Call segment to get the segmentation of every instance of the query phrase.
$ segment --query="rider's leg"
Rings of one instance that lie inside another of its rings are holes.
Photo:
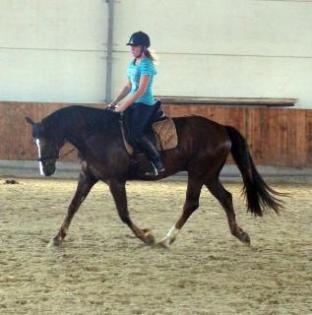
[[[156,169],[158,174],[154,174],[157,175],[160,173],[165,171],[165,168],[162,162],[161,157],[159,152],[153,143],[148,137],[144,135],[140,139],[140,143],[141,147],[143,147],[150,160],[151,160]]]
[[[155,171],[154,174],[145,174],[148,175],[157,175],[165,170],[159,153],[157,149],[151,140],[146,136],[144,132],[148,125],[155,110],[152,106],[141,104],[133,107],[133,111],[131,117],[131,133],[136,142],[146,153],[148,157],[151,161],[155,167]]]

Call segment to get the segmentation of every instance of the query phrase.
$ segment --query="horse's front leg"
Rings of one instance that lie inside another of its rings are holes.
[[[81,204],[87,196],[93,186],[97,181],[92,175],[86,174],[83,172],[81,172],[79,178],[78,185],[74,196],[68,208],[67,214],[56,236],[52,239],[50,244],[56,246],[60,246],[67,233],[70,224],[75,214],[79,208]]]
[[[184,204],[183,211],[180,217],[177,222],[173,225],[167,234],[158,244],[164,247],[169,248],[170,246],[175,240],[178,234],[191,215],[199,206],[199,199],[201,191],[203,185],[202,181],[193,176],[189,175],[186,195],[186,199]]]
[[[132,231],[133,231],[134,235],[140,239],[145,243],[150,245],[155,243],[154,237],[148,229],[141,229],[136,226],[132,221],[128,212],[127,199],[125,185],[125,181],[111,180],[108,184],[116,205],[117,210],[120,217],[123,223],[127,224]]]

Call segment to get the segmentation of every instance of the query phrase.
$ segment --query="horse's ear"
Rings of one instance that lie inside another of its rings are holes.
[[[25,118],[26,122],[32,125],[36,124],[35,123],[30,117],[26,116]]]

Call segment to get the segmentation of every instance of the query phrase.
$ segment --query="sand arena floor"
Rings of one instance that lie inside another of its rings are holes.
[[[197,314],[283,314],[312,314],[312,185],[274,185],[280,192],[288,192],[290,196],[285,201],[285,208],[280,217],[270,212],[262,219],[255,219],[246,213],[244,201],[240,195],[241,184],[226,184],[227,189],[233,193],[238,221],[251,237],[252,245],[249,249],[229,234],[225,215],[218,203],[205,189],[202,193],[200,207],[189,220],[170,250],[145,246],[132,236],[131,231],[120,222],[107,187],[103,184],[97,184],[73,220],[67,240],[60,249],[47,248],[47,243],[58,230],[76,186],[76,182],[67,180],[34,180],[18,179],[19,185],[5,185],[0,181],[0,314],[114,314],[118,315],[127,314],[176,314],[180,315]],[[150,183],[134,182],[127,185],[130,212],[134,221],[141,227],[151,229],[158,240],[165,235],[180,213],[184,201],[185,182],[170,182]]]

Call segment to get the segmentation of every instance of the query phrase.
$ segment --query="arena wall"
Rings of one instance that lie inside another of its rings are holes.
[[[236,126],[246,138],[256,163],[260,165],[299,167],[312,167],[312,110],[302,109],[270,108],[214,105],[210,104],[196,104],[168,103],[164,102],[164,110],[168,115],[173,117],[193,115],[201,115],[219,123]],[[14,102],[0,102],[0,160],[35,160],[37,156],[36,148],[32,141],[30,127],[25,121],[25,116],[30,116],[33,120],[38,121],[55,110],[71,104],[57,103],[36,103]],[[68,161],[77,161],[77,153],[73,152],[63,160]],[[61,152],[61,156],[71,149],[67,144]],[[92,106],[103,107],[101,103],[88,105]]]
[[[312,91],[310,87],[312,68],[312,38],[309,33],[312,28],[312,2],[289,0],[278,1],[262,0],[195,0],[146,1],[120,0],[114,2],[114,12],[112,74],[112,95],[116,94],[126,80],[126,67],[130,57],[128,49],[125,45],[131,33],[140,29],[149,33],[152,39],[152,46],[159,55],[158,75],[155,86],[156,95],[204,97],[292,97],[298,99],[296,107],[311,108],[312,100]],[[1,0],[0,5],[0,101],[56,102],[82,102],[93,103],[102,102],[107,98],[105,93],[108,41],[108,1],[101,0],[69,0],[39,1]]]

